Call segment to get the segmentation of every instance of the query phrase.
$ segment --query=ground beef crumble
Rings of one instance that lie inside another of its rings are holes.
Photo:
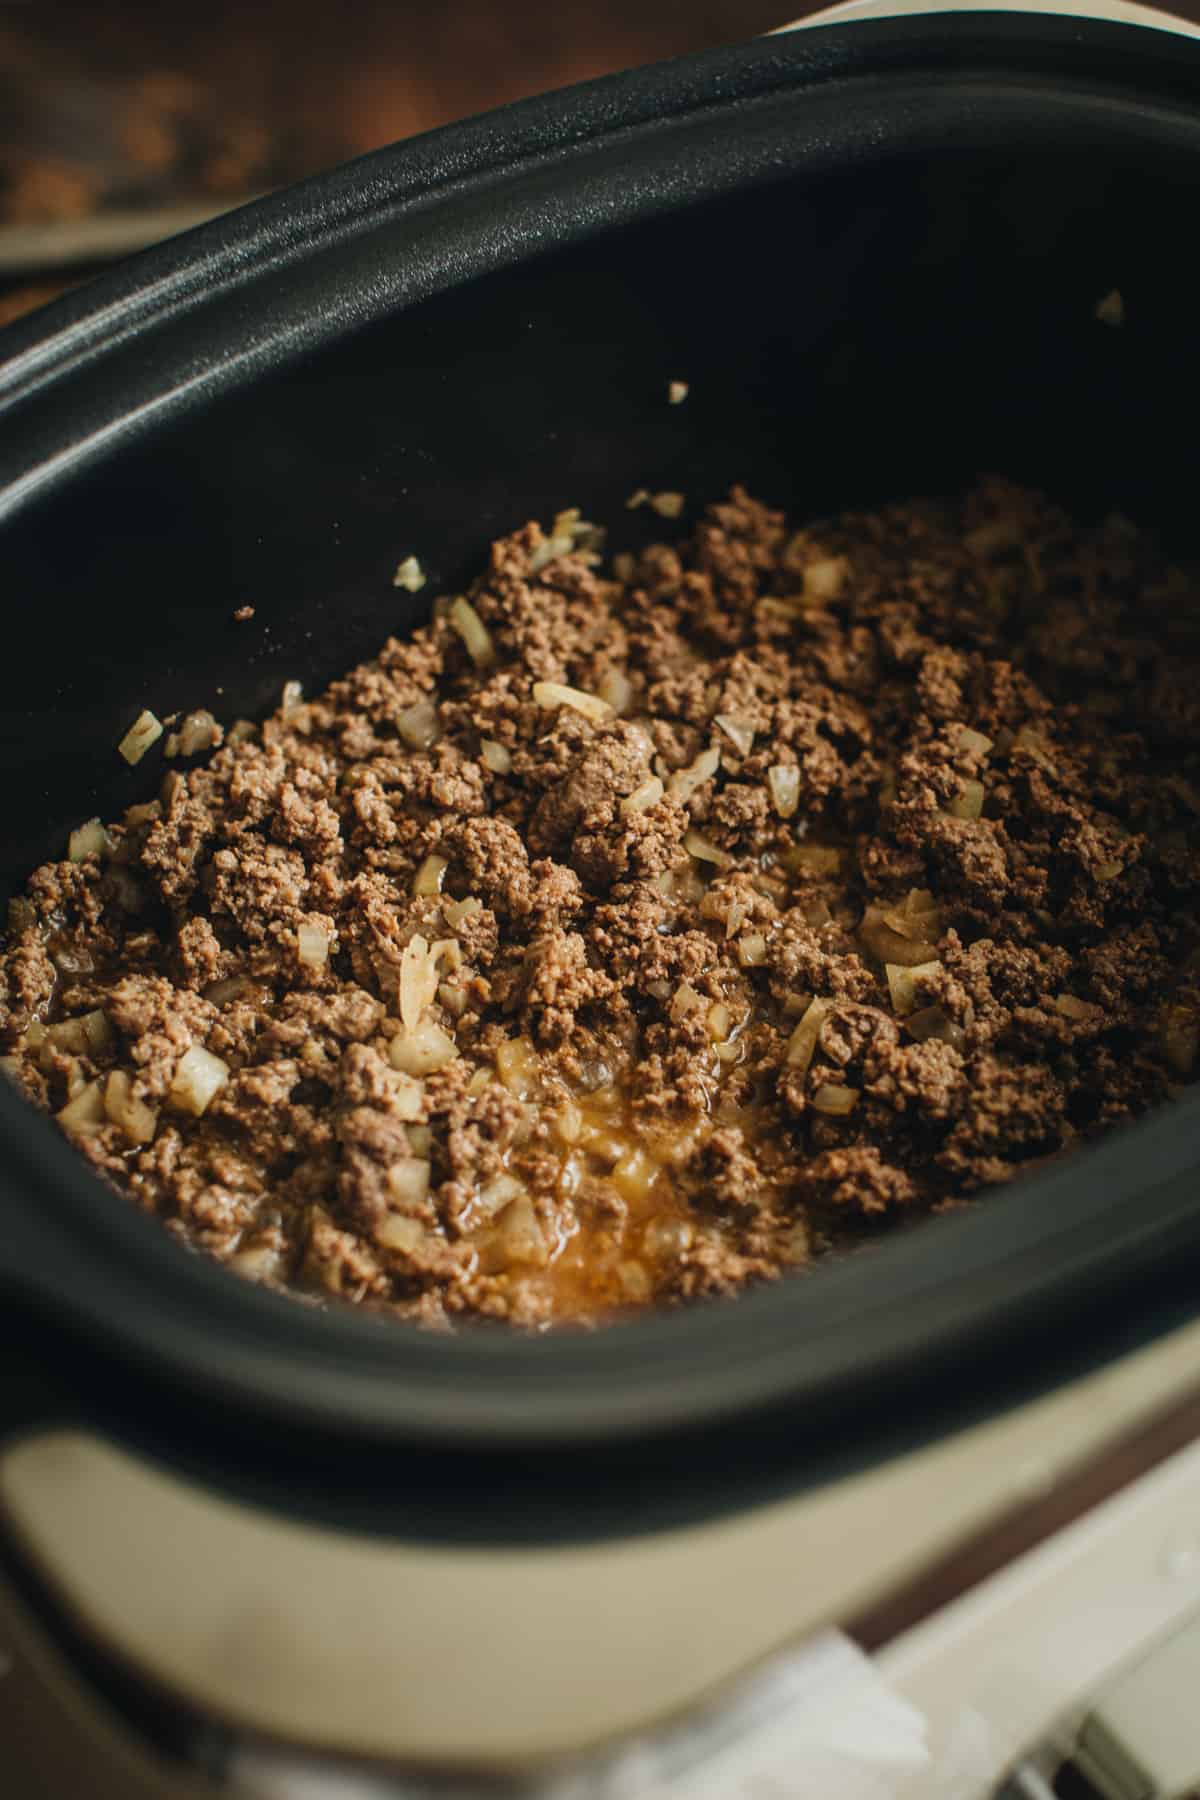
[[[686,537],[604,560],[577,513],[504,539],[467,595],[437,602],[430,624],[306,703],[293,694],[261,728],[237,727],[206,761],[167,773],[160,795],[36,872],[11,908],[0,978],[6,1069],[33,1102],[50,1110],[99,1174],[192,1245],[259,1282],[376,1307],[434,1326],[473,1316],[533,1327],[739,1289],[965,1199],[1152,1107],[1196,1072],[1200,1044],[1200,707],[1200,618],[1185,577],[1123,518],[1083,529],[1042,496],[990,478],[955,503],[907,503],[797,529],[737,488]]]

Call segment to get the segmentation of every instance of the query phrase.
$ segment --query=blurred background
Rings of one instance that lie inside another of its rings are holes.
[[[136,248],[253,196],[386,143],[518,98],[630,66],[746,38],[821,8],[829,0],[341,0],[209,1],[189,6],[161,0],[0,0],[0,325],[15,319]],[[1179,0],[1173,10],[1200,19],[1200,0]]]
[[[194,6],[139,0],[0,0],[0,324],[17,317],[132,249],[220,209],[381,145],[508,101],[629,66],[752,36],[806,11],[806,0],[460,0],[249,0],[209,0]]]

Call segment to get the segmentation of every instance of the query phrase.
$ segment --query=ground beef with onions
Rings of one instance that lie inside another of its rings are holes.
[[[1200,869],[1200,617],[1194,585],[1123,518],[1082,528],[1039,495],[991,478],[955,503],[908,503],[800,527],[739,489],[689,522],[680,495],[645,496],[672,539],[605,559],[597,532],[573,512],[500,541],[469,592],[435,603],[431,622],[309,701],[290,683],[276,716],[253,728],[198,715],[154,751],[203,754],[115,824],[89,821],[12,905],[0,981],[8,1072],[110,1183],[190,1245],[260,1283],[361,1303],[440,1327],[472,1316],[536,1327],[739,1290],[976,1195],[1156,1105],[1196,1072],[1200,1019],[1196,892]],[[408,557],[397,579],[419,587],[421,566]]]

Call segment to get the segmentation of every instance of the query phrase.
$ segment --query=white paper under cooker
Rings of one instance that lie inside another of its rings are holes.
[[[419,1778],[374,1776],[291,1760],[272,1751],[246,1748],[235,1751],[227,1772],[233,1791],[249,1800],[795,1800],[818,1795],[824,1800],[899,1800],[913,1777],[930,1763],[924,1717],[888,1687],[869,1658],[845,1635],[831,1629],[777,1659],[729,1696],[675,1726],[631,1740],[611,1755],[588,1759],[541,1781],[515,1786],[470,1781],[425,1783]]]

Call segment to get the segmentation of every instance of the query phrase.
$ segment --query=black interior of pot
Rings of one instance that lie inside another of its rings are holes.
[[[138,711],[209,706],[224,720],[273,707],[284,679],[300,678],[309,692],[421,617],[432,597],[476,572],[492,537],[572,503],[610,526],[614,549],[663,524],[624,509],[638,485],[684,489],[690,517],[737,480],[802,519],[851,504],[961,486],[983,469],[1036,481],[1087,513],[1119,505],[1139,521],[1184,529],[1194,502],[1193,459],[1181,451],[1195,427],[1200,347],[1178,266],[1179,167],[1117,156],[1100,144],[906,160],[849,171],[819,186],[770,185],[499,274],[382,322],[217,404],[198,403],[139,448],[56,493],[5,539],[5,583],[26,635],[19,676],[5,684],[0,766],[7,792],[2,871],[7,884],[61,846],[71,825],[152,794],[163,772],[158,752],[127,772],[114,747]],[[430,573],[430,587],[415,599],[390,584],[398,560],[413,551]],[[1124,296],[1127,324],[1116,330],[1093,318],[1094,305],[1115,286]],[[690,383],[686,404],[668,406],[667,383]]]
[[[665,527],[623,506],[634,487],[683,489],[690,517],[738,480],[800,520],[860,502],[959,488],[986,469],[1038,483],[1087,516],[1118,508],[1191,548],[1200,345],[1178,249],[1200,190],[1200,115],[1124,95],[1110,104],[1058,77],[1039,98],[1025,85],[983,107],[968,81],[939,142],[935,116],[951,89],[827,99],[854,125],[842,147],[821,155],[807,113],[796,111],[792,143],[783,112],[752,176],[711,183],[715,198],[642,209],[642,220],[576,233],[571,179],[551,171],[543,202],[566,245],[478,275],[466,250],[454,286],[410,308],[380,300],[410,252],[406,232],[375,230],[369,247],[329,252],[309,307],[309,344],[320,338],[320,306],[340,315],[329,342],[294,356],[271,336],[296,301],[290,273],[261,274],[249,299],[232,290],[209,305],[206,329],[252,355],[252,379],[214,382],[209,354],[176,352],[167,399],[128,442],[71,460],[86,434],[63,446],[64,471],[13,513],[3,537],[5,586],[23,638],[0,694],[0,766],[7,788],[2,860],[6,893],[91,813],[109,816],[155,792],[164,767],[158,749],[129,771],[114,748],[135,714],[209,706],[225,721],[273,708],[285,679],[314,689],[420,619],[433,596],[470,578],[495,535],[573,504],[611,528],[610,549]],[[928,1232],[936,1281],[1000,1334],[1018,1332],[1016,1261],[990,1256],[985,1234],[1030,1257],[1035,1210],[1012,1195]],[[740,1304],[747,1365],[772,1343],[842,1331],[839,1381],[874,1355],[863,1306],[835,1277]],[[131,1218],[121,1255],[160,1256],[164,1276],[237,1317],[259,1352],[313,1353],[322,1319],[197,1268]],[[543,1399],[543,1349],[581,1373],[576,1398],[623,1379],[632,1430],[645,1368],[670,1369],[670,1346],[625,1327],[587,1343],[525,1346],[494,1357],[490,1380],[515,1367]],[[1119,1233],[1097,1226],[1092,1260],[1066,1239],[1090,1206],[1133,1186],[1137,1156],[1119,1153],[1057,1183],[1065,1243],[1029,1268],[1078,1275],[1095,1311],[1112,1310]],[[1127,1213],[1160,1266],[1195,1252],[1194,1109],[1160,1143],[1171,1229]],[[446,1413],[479,1423],[466,1392],[482,1371],[460,1345],[411,1347],[413,1332],[396,1326],[390,1339],[421,1380],[446,1377]],[[8,1121],[6,1138],[63,1193],[74,1180],[48,1127]],[[904,1247],[869,1258],[863,1289],[893,1305],[922,1255]],[[692,1333],[678,1388],[736,1360]],[[296,1403],[350,1413],[366,1390],[297,1384]],[[412,552],[430,574],[417,598],[391,586],[392,570]],[[914,1354],[935,1344],[928,1305],[904,1324]],[[738,117],[733,106],[719,124],[692,126],[701,158]],[[1124,297],[1124,325],[1099,322],[1096,304],[1114,288]],[[344,1367],[366,1342],[338,1323]],[[1146,1298],[1135,1257],[1125,1286],[1131,1305]],[[620,141],[608,146],[608,184],[623,180]],[[628,151],[628,181],[646,183],[648,161]],[[504,227],[503,185],[480,201]],[[821,1358],[810,1352],[794,1375],[814,1382]],[[668,405],[669,381],[690,384],[684,405]]]

